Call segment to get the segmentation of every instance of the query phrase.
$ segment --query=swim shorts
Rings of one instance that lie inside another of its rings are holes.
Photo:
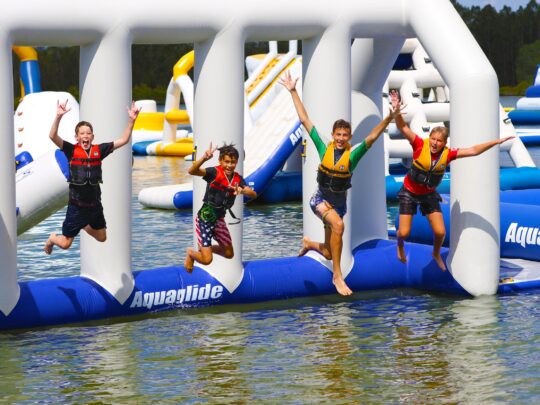
[[[419,205],[421,213],[425,216],[435,212],[441,212],[440,203],[442,199],[439,193],[435,191],[428,194],[415,194],[403,187],[402,187],[397,195],[399,200],[399,211],[400,215],[415,215]]]
[[[310,200],[310,206],[314,214],[322,220],[324,221],[321,214],[317,209],[317,206],[324,202],[329,206],[336,211],[338,215],[342,218],[344,217],[347,211],[346,205],[340,206],[335,206],[331,204],[326,200],[324,199],[322,194],[320,190],[317,190],[313,195]]]
[[[89,225],[96,230],[106,228],[106,222],[104,217],[102,205],[100,203],[94,207],[83,207],[73,204],[69,204],[67,210],[65,219],[62,226],[62,234],[66,237],[74,237],[78,235],[81,229]]]
[[[220,218],[213,222],[206,222],[196,216],[195,224],[198,243],[201,247],[212,247],[212,238],[215,239],[220,246],[232,246],[232,240],[224,218]]]

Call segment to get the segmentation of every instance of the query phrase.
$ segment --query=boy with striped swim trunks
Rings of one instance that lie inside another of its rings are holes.
[[[225,145],[219,149],[210,143],[209,149],[205,151],[202,157],[194,162],[187,172],[192,175],[200,176],[208,183],[202,205],[196,216],[195,225],[199,249],[187,248],[184,265],[187,271],[191,274],[195,261],[206,265],[212,263],[214,253],[227,258],[232,258],[234,254],[231,237],[225,219],[226,211],[231,209],[237,195],[245,195],[252,199],[257,197],[256,192],[246,184],[242,176],[235,171],[238,162],[239,152],[233,145]],[[214,167],[200,168],[204,163],[212,158],[215,150],[219,150],[219,165]],[[212,245],[212,239],[216,239],[217,245]]]

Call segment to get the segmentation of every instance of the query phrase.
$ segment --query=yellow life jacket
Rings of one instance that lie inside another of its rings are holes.
[[[344,192],[351,187],[351,180],[352,174],[350,170],[350,157],[351,145],[347,143],[344,152],[338,161],[334,165],[334,154],[335,148],[333,140],[328,145],[318,170],[317,180],[320,188],[323,190],[334,192]]]
[[[441,182],[447,167],[447,161],[449,149],[445,146],[436,162],[432,162],[429,142],[429,138],[425,138],[421,152],[418,158],[413,161],[409,173],[411,179],[415,182],[426,186],[430,188],[436,188]]]

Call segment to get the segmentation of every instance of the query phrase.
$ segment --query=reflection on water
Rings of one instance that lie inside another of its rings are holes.
[[[21,402],[72,403],[104,402],[139,403],[183,402],[244,403],[254,402],[277,403],[506,403],[533,403],[540,399],[537,377],[539,336],[538,298],[532,294],[459,300],[406,291],[388,291],[356,295],[344,301],[334,296],[243,306],[177,311],[119,323],[66,327],[24,332],[0,334],[0,379],[5,403]]]
[[[540,303],[535,291],[515,296],[464,299],[401,290],[357,294],[347,299],[331,296],[249,305],[175,311],[130,319],[29,331],[0,333],[0,386],[4,403],[253,403],[533,403],[540,400],[537,372],[540,365]],[[181,159],[138,157],[134,161],[133,192],[133,269],[141,270],[179,262],[186,246],[192,243],[191,213],[142,209],[135,198],[142,187],[175,183],[185,180],[188,163]],[[300,203],[264,206],[250,205],[245,210],[245,259],[288,256],[297,250],[301,233],[302,211]],[[78,238],[69,252],[55,252],[51,258],[40,252],[48,232],[60,230],[64,214],[63,210],[19,238],[19,272],[22,279],[77,275],[79,264]],[[388,212],[389,222],[394,219],[396,207]]]

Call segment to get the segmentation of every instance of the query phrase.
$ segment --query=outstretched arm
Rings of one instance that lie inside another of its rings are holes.
[[[190,175],[203,176],[206,174],[206,170],[201,168],[202,164],[209,160],[213,157],[213,153],[218,149],[217,144],[213,147],[211,142],[208,150],[205,151],[202,157],[193,162],[191,167],[187,170]]]
[[[468,157],[476,156],[483,153],[491,148],[496,145],[499,145],[511,139],[515,138],[515,136],[507,136],[509,137],[501,138],[496,140],[490,141],[480,144],[478,144],[468,148],[460,148],[457,154],[456,159]]]
[[[395,120],[397,127],[407,140],[412,143],[416,137],[416,135],[410,128],[406,123],[403,117],[401,112],[406,106],[402,105],[398,92],[396,90],[392,90],[390,93],[391,104],[395,111],[397,105],[401,106],[400,107],[400,112],[396,115]]]
[[[401,115],[401,103],[397,103],[391,106],[389,113],[381,122],[374,127],[365,139],[365,143],[369,149],[372,145],[378,138],[380,136],[391,121]]]
[[[63,145],[63,140],[58,134],[59,124],[64,114],[65,114],[71,110],[71,108],[66,108],[68,99],[64,103],[60,103],[57,99],[57,110],[56,115],[51,127],[49,137],[58,148],[62,149]]]
[[[308,133],[310,133],[313,125],[301,100],[296,90],[296,85],[298,78],[293,79],[291,76],[290,71],[286,71],[279,79],[279,83],[285,87],[290,93],[297,113],[300,120],[302,124]]]
[[[141,108],[136,107],[135,102],[132,102],[131,107],[127,109],[128,114],[129,118],[128,119],[128,123],[121,138],[118,139],[113,142],[113,149],[117,149],[127,144],[130,140],[135,122],[137,118]]]

